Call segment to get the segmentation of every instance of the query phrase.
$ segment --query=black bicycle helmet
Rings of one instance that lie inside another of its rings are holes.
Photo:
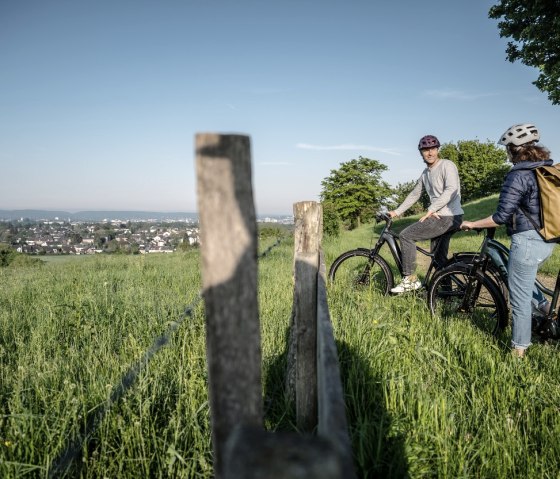
[[[419,142],[418,147],[419,150],[428,148],[432,148],[434,147],[438,148],[440,147],[440,143],[438,139],[438,138],[432,135],[427,135],[423,137],[422,137]]]

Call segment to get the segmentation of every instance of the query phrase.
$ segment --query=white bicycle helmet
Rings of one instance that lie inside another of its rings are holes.
[[[540,140],[540,135],[537,129],[533,124],[527,123],[523,124],[512,125],[500,138],[498,144],[505,146],[511,145],[518,146],[531,142],[534,142]]]

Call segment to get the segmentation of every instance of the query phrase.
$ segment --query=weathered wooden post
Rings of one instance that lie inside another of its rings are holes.
[[[196,134],[197,191],[200,227],[203,291],[206,310],[206,325],[207,357],[209,372],[209,389],[215,476],[223,478],[224,468],[223,460],[225,444],[229,435],[237,425],[262,428],[263,409],[262,404],[260,332],[259,325],[257,291],[257,231],[252,189],[250,141],[248,136],[207,134]]]
[[[317,357],[318,421],[317,436],[330,439],[338,455],[345,479],[354,479],[356,476],[353,462],[351,442],[346,415],[344,393],[341,380],[340,367],[334,334],[328,306],[326,283],[326,267],[322,250],[320,255],[317,291]]]
[[[317,327],[317,280],[319,260],[319,250],[322,238],[322,209],[320,204],[312,201],[294,203],[295,232],[294,237],[294,300],[288,357],[288,388],[294,388],[289,393],[295,399],[296,409],[296,419],[298,428],[303,431],[311,431],[317,426],[317,359],[316,355]]]

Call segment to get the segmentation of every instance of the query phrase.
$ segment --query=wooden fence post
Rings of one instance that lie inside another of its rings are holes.
[[[309,434],[303,434],[280,432],[266,432],[262,430],[252,430],[248,428],[239,428],[232,433],[228,442],[226,479],[355,479],[353,475],[347,476],[336,447],[328,438],[319,437]]]
[[[338,454],[345,479],[356,479],[352,453],[352,448],[345,408],[344,393],[341,380],[340,365],[328,305],[326,282],[326,267],[322,250],[320,254],[317,294],[317,357],[318,369],[317,373],[318,393],[318,424],[317,433],[319,437],[330,438]]]
[[[257,231],[252,189],[250,141],[248,136],[207,134],[196,134],[197,191],[200,227],[203,293],[206,310],[206,325],[207,357],[209,373],[209,389],[215,476],[223,478],[224,468],[223,459],[226,440],[237,424],[262,428],[263,414],[261,378],[261,357],[257,291]]]
[[[312,431],[317,424],[317,362],[316,357],[317,323],[317,279],[319,259],[319,252],[322,236],[322,209],[319,203],[308,201],[294,204],[295,231],[294,236],[294,300],[288,357],[288,382],[289,394],[295,399],[296,409],[296,419],[298,428],[303,431]]]

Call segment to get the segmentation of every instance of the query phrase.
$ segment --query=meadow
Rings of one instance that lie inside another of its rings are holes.
[[[203,305],[199,298],[200,282],[198,250],[168,255],[96,256],[74,261],[0,268],[0,478],[50,477],[119,478],[157,477],[212,478]],[[560,478],[560,375],[556,370],[559,351],[557,343],[536,343],[522,362],[509,355],[507,330],[500,338],[489,337],[458,318],[445,321],[430,316],[422,292],[396,297],[381,297],[329,285],[329,305],[337,342],[356,467],[359,477],[461,478]],[[291,313],[293,244],[287,239],[259,260],[259,298],[262,336],[265,427],[270,430],[295,430],[293,411],[282,395],[287,330]],[[366,225],[323,243],[328,266],[338,254],[355,246],[369,246],[377,227]],[[451,241],[451,251],[476,250],[482,238],[473,233],[459,233]],[[494,199],[470,205],[465,217],[472,219],[484,216]],[[555,276],[560,266],[559,247],[543,272]],[[401,227],[414,219],[403,219],[396,227]]]
[[[415,293],[387,298],[368,292],[358,294],[335,284],[329,288],[329,305],[338,343],[354,452],[361,477],[500,478],[560,478],[560,375],[556,370],[560,348],[557,342],[540,343],[536,339],[525,361],[511,357],[509,346],[511,331],[509,327],[497,338],[489,336],[459,318],[444,320],[431,317],[425,303],[425,293]],[[328,263],[342,251],[358,246],[369,247],[376,238],[374,232],[381,228],[368,225],[345,234],[338,239],[325,241]],[[483,236],[474,232],[462,232],[453,236],[449,252],[478,251]],[[465,205],[465,219],[485,218],[494,211],[497,196]],[[553,283],[560,268],[560,248],[556,247],[553,256],[541,267],[542,277],[547,283]],[[418,218],[412,217],[394,222],[397,231]],[[509,246],[504,227],[500,227],[495,237]],[[424,272],[419,265],[419,277]]]

